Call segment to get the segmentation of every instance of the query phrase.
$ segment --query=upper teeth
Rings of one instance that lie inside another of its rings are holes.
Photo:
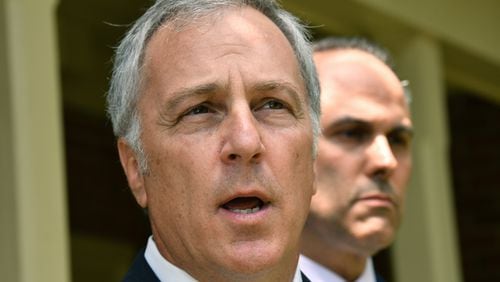
[[[248,214],[257,212],[261,209],[258,205],[258,207],[246,209],[232,209],[230,210],[236,213],[244,214]]]

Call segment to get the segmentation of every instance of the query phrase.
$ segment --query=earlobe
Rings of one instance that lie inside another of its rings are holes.
[[[138,161],[136,155],[134,151],[124,139],[120,137],[118,140],[117,145],[121,164],[123,168],[127,178],[128,183],[132,193],[139,205],[143,208],[147,208],[147,194],[144,185],[144,177],[140,170]]]

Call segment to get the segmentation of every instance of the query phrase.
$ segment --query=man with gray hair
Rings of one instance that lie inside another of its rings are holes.
[[[300,269],[313,281],[337,282],[346,281],[369,282],[382,281],[373,268],[371,256],[389,245],[393,240],[401,219],[406,186],[410,177],[412,128],[407,95],[401,82],[389,65],[387,52],[374,44],[360,38],[326,38],[314,44],[314,58],[321,86],[321,120],[322,134],[319,139],[316,166],[317,193],[312,197],[311,210],[302,236],[302,255],[299,262]]]
[[[147,210],[152,231],[145,250],[139,254],[123,281],[308,281],[297,268],[300,235],[309,210],[310,200],[315,191],[313,171],[316,139],[319,129],[319,90],[309,45],[304,29],[293,16],[283,10],[272,0],[158,0],[132,27],[117,49],[108,100],[108,110],[118,142],[119,157],[131,190],[138,204]]]

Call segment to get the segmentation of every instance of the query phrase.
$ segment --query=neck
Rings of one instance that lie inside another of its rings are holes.
[[[306,228],[302,235],[301,248],[302,254],[331,270],[348,281],[354,281],[359,278],[365,269],[367,261],[369,256],[365,254],[356,251],[338,240],[335,241],[335,244],[325,242],[317,235]]]
[[[208,271],[204,273],[200,273],[200,275],[196,276],[197,280],[202,281],[211,281],[234,282],[266,282],[271,281],[286,282],[290,282],[294,280],[295,273],[296,269],[296,265],[298,261],[298,256],[294,267],[276,267],[255,273],[230,272],[208,273]]]
[[[158,251],[158,255],[177,268],[185,272],[198,281],[245,282],[258,282],[277,281],[288,282],[293,281],[297,268],[298,258],[299,254],[297,249],[284,255],[282,259],[279,260],[277,264],[265,266],[257,267],[250,265],[234,265],[230,266],[226,265],[222,266],[213,264],[209,267],[205,266],[196,265],[191,261],[180,261],[174,260],[163,244],[161,240],[156,240],[154,244]]]
[[[193,277],[200,281],[210,281],[233,282],[264,282],[271,281],[286,282],[290,282],[294,280],[295,272],[297,267],[291,267],[286,269],[275,269],[266,270],[255,273],[229,272],[217,272],[205,271],[193,273]]]

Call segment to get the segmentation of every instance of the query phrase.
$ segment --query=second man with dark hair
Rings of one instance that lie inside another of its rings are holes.
[[[406,186],[410,176],[412,160],[411,151],[412,129],[408,100],[401,82],[387,63],[387,54],[381,49],[365,40],[340,38],[328,38],[315,44],[314,58],[322,90],[321,99],[322,116],[321,120],[322,134],[319,139],[316,169],[317,194],[312,198],[311,209],[302,237],[302,254],[299,264],[302,271],[313,281],[346,281],[369,282],[381,281],[373,268],[371,256],[392,243],[401,220]]]

